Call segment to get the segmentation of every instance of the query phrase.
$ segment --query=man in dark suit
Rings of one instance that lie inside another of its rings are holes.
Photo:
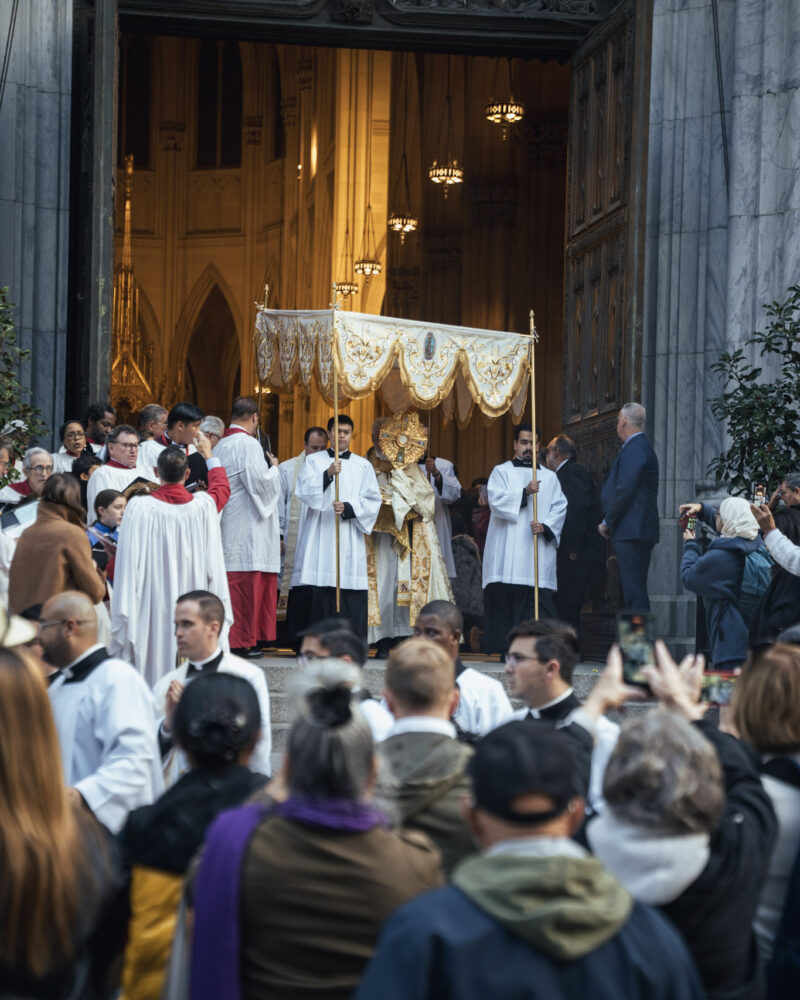
[[[638,403],[626,403],[618,415],[617,430],[622,446],[603,485],[601,495],[604,517],[597,529],[602,536],[613,540],[622,587],[625,609],[646,613],[650,608],[647,590],[647,577],[652,549],[659,537],[659,524],[657,501],[659,470],[658,459],[643,430],[646,416],[644,407]]]
[[[580,614],[588,586],[597,567],[604,560],[605,544],[594,528],[603,514],[595,485],[588,470],[577,462],[577,449],[571,438],[563,434],[552,440],[547,447],[545,457],[547,467],[555,472],[568,503],[566,516],[557,553],[557,592],[555,596],[559,617],[580,632]]]

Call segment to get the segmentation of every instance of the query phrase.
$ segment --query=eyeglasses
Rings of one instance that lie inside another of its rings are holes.
[[[29,470],[41,474],[48,474],[52,473],[53,469],[52,465],[48,466],[42,465],[31,466]]]
[[[64,436],[65,439],[70,438],[81,438],[85,437],[85,433],[82,431],[78,431],[76,432],[67,432]]]
[[[515,653],[506,653],[506,663],[512,666],[517,666],[527,661],[537,661],[541,662],[541,659],[537,656],[525,656]]]
[[[138,450],[139,446],[139,442],[133,443],[127,443],[118,441],[113,443],[124,449],[133,451]]]

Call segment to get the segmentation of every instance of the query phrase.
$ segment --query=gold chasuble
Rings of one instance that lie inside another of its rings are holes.
[[[409,623],[413,627],[420,609],[432,600],[454,601],[434,522],[435,500],[433,489],[414,457],[413,463],[402,468],[395,468],[390,460],[380,458],[373,447],[366,455],[375,471],[383,501],[373,532],[382,532],[392,536],[392,547],[398,559],[397,605],[409,607]],[[381,624],[374,540],[372,536],[366,536],[366,544],[369,585],[368,624],[373,627]]]

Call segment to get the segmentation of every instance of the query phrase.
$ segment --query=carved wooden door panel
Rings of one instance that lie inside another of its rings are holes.
[[[639,397],[641,386],[641,285],[644,267],[644,221],[649,81],[651,6],[646,0],[623,0],[602,24],[592,31],[573,58],[571,78],[565,276],[564,403],[564,429],[579,445],[579,460],[589,468],[599,488],[617,452],[616,417],[621,404]],[[598,652],[612,632],[611,614],[618,584],[615,563],[610,553],[606,572],[592,589],[593,617],[587,630],[599,642],[590,644]]]

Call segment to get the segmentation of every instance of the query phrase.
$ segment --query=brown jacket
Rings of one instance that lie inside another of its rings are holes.
[[[266,996],[290,1000],[349,1000],[373,952],[382,924],[393,911],[413,897],[442,883],[438,853],[424,836],[414,833],[394,833],[379,827],[362,834],[323,829],[270,815],[260,823],[249,845],[242,872],[240,912],[241,916],[242,1000],[258,1000]]]
[[[63,505],[40,501],[35,522],[19,537],[9,573],[9,605],[11,613],[19,613],[32,606],[43,603],[52,597],[67,590],[81,591],[95,604],[105,597],[105,582],[98,572],[91,555],[91,547],[85,532],[74,513]]]

